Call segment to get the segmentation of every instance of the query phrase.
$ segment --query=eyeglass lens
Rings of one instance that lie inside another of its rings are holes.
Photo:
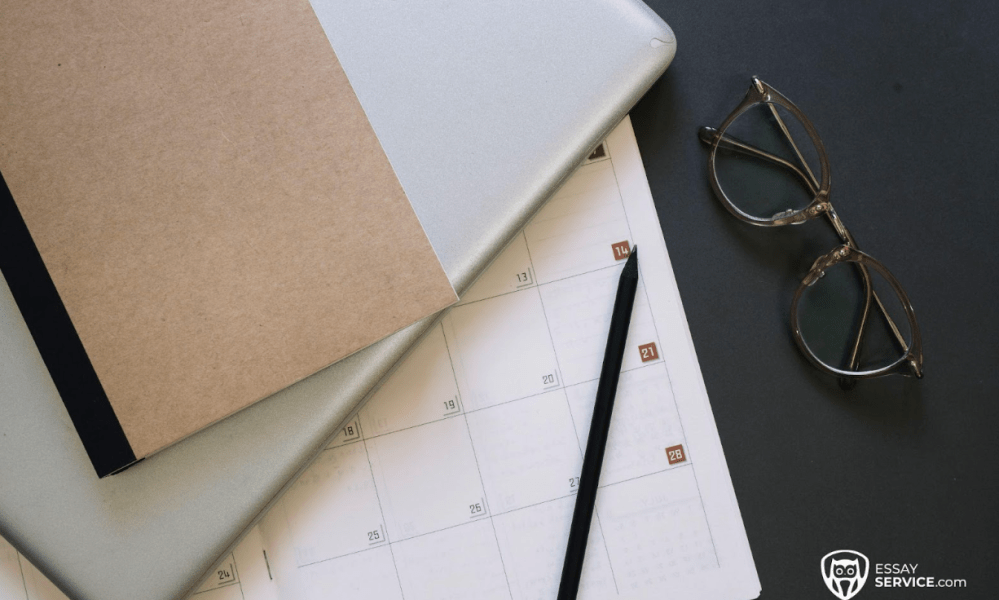
[[[867,322],[863,329],[863,338],[855,361],[853,355],[857,335],[862,325],[866,297],[862,267],[856,262],[843,262],[826,269],[824,276],[803,291],[797,307],[797,320],[804,341],[814,356],[828,366],[845,371],[873,371],[889,366],[901,359],[912,342],[912,335],[907,317],[901,302],[894,290],[877,268],[866,268],[877,299],[871,298],[871,308],[866,317]],[[876,304],[879,300],[890,319],[890,324]]]
[[[821,178],[819,153],[802,123],[790,111],[777,104],[757,103],[741,114],[722,132],[723,138],[715,156],[715,171],[719,185],[732,204],[748,215],[763,219],[779,218],[805,208],[816,195]]]

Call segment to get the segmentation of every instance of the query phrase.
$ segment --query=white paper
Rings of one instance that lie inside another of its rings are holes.
[[[590,158],[382,386],[260,524],[260,536],[243,543],[247,555],[267,555],[273,580],[257,591],[244,586],[247,600],[344,598],[417,600],[555,598],[617,282],[626,254],[613,248],[622,241],[639,247],[640,282],[587,552],[580,598],[685,598],[735,600],[758,597],[760,588],[630,121],[626,119],[602,146],[603,155]]]

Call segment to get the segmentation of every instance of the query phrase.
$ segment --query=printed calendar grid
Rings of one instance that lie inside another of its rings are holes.
[[[453,412],[444,414],[438,418],[381,433],[363,436],[363,440],[371,440],[461,416],[465,414],[474,414],[509,404],[529,400],[557,390],[566,389],[597,383],[600,378],[595,378],[545,390],[524,396],[508,400],[482,408],[470,409],[463,409],[459,403],[459,408]],[[339,434],[323,451],[330,450],[362,441],[361,436],[344,439]],[[628,369],[622,369],[622,375],[627,374],[657,366],[657,363],[644,364]],[[361,428],[360,421],[356,418],[349,423],[347,427],[356,427],[359,432]]]
[[[371,436],[365,435],[359,418],[353,420],[349,426],[356,427],[360,435],[341,442],[335,441],[328,447],[327,451],[342,447],[396,434],[402,431],[421,427],[438,422],[461,417],[467,420],[467,414],[489,411],[506,404],[527,401],[555,390],[546,391],[506,401],[502,403],[478,409],[464,410],[460,413],[455,413],[444,416],[439,419]],[[307,567],[368,551],[372,546],[397,543],[465,526],[468,523],[458,523],[443,528],[393,540],[391,540],[386,532],[384,541],[380,544],[370,544],[369,547],[297,565],[301,568]],[[497,517],[574,497],[575,491],[550,499],[509,510],[482,514],[477,519]],[[692,468],[694,463],[690,458],[683,463],[612,483],[599,485],[601,489],[679,469]],[[653,367],[657,365],[644,364],[622,372],[632,372]],[[598,379],[587,380],[587,381],[558,388],[561,389],[595,383]],[[585,445],[580,447],[580,457],[585,449]],[[609,555],[609,551],[604,543],[604,551]],[[369,461],[369,467],[372,471],[372,479],[375,476]],[[598,520],[599,525],[599,515],[595,515]],[[479,471],[480,481],[482,476]],[[384,523],[384,513],[382,519]]]
[[[328,450],[342,447],[360,442],[363,446],[372,485],[376,494],[381,522],[377,527],[383,534],[383,541],[349,552],[298,564],[300,569],[388,546],[401,597],[407,598],[393,548],[396,544],[466,526],[484,520],[489,520],[506,584],[509,597],[514,596],[494,519],[500,517],[575,497],[575,491],[541,501],[507,510],[495,511],[491,509],[486,485],[476,448],[476,443],[468,421],[470,415],[492,410],[515,403],[527,402],[555,391],[561,391],[569,413],[573,415],[573,408],[566,393],[567,389],[597,382],[597,378],[566,384],[562,371],[550,322],[541,291],[543,287],[605,271],[616,271],[620,264],[614,264],[540,282],[526,234],[522,233],[520,239],[526,250],[529,265],[513,289],[478,298],[459,304],[455,310],[506,296],[535,292],[542,311],[552,356],[555,362],[557,384],[537,392],[478,407],[470,407],[462,397],[462,385],[456,372],[451,346],[454,342],[442,322],[438,327],[446,349],[454,387],[457,391],[454,397],[455,408],[437,418],[378,433],[368,433],[362,424],[363,409],[348,427],[354,427],[356,437],[351,437],[346,430],[328,446]],[[386,516],[368,442],[460,417],[466,433],[475,464],[475,470],[482,493],[482,513],[472,516],[468,521],[410,535],[393,533],[385,526]],[[684,461],[666,468],[602,485],[602,489],[661,474],[670,471],[690,468],[696,482],[696,472],[692,458],[686,457]],[[621,593],[598,508],[595,514],[597,526],[615,591]],[[635,372],[662,366],[670,387],[670,401],[675,405],[675,397],[665,361],[657,355],[653,361],[622,370],[622,374]],[[585,449],[585,439],[581,438],[574,419],[570,419],[580,460]],[[685,444],[686,435],[678,412],[676,420],[680,430],[679,440],[670,440]],[[618,189],[617,194],[628,229],[628,238],[632,239],[630,224]],[[717,551],[708,525],[708,532],[712,554],[717,565]],[[658,343],[660,339],[654,316],[651,320],[655,339],[651,343]],[[705,512],[698,484],[698,499],[701,503],[700,511]],[[642,292],[648,305],[648,292],[643,286]],[[650,340],[644,339],[632,345],[647,344]],[[609,156],[604,159],[614,165]]]
[[[314,561],[300,564],[298,568],[303,568],[361,553],[366,552],[375,547],[394,544],[436,534],[443,531],[467,526],[469,522],[462,522],[442,528],[390,541],[386,532],[384,541],[371,544],[367,547]],[[475,517],[470,520],[480,520],[490,517],[497,517],[522,511],[548,504],[575,497],[577,492],[571,492],[563,495],[509,510],[486,514]],[[681,469],[692,468],[693,464],[690,460],[683,464],[669,467],[612,483],[599,485],[597,489],[604,489],[612,487],[639,479],[650,477],[664,473]],[[354,444],[362,444],[367,438],[350,441],[340,445],[328,447],[324,452]],[[455,418],[462,415],[451,415],[448,419]],[[392,432],[380,435],[385,436],[398,432]],[[489,410],[494,407],[479,410],[484,411]],[[416,425],[415,428],[423,425]]]

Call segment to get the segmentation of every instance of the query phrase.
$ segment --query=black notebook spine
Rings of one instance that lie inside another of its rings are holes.
[[[98,476],[103,477],[119,471],[136,462],[136,457],[106,394],[5,181],[0,173],[0,269],[10,289]]]

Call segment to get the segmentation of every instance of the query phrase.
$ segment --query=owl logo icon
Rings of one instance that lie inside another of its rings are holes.
[[[821,561],[821,572],[826,585],[833,594],[841,600],[848,600],[854,597],[863,587],[868,577],[869,571],[869,560],[864,554],[851,550],[837,550],[824,556]]]

